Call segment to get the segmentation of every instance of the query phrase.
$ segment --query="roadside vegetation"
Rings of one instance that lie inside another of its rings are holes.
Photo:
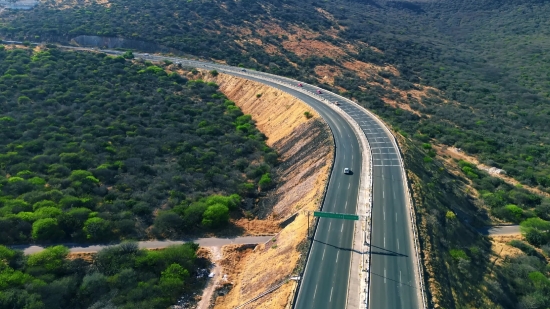
[[[498,178],[493,177],[464,161],[455,162],[461,168],[459,173],[449,172],[456,169],[434,155],[429,145],[419,144],[408,138],[401,136],[400,143],[403,147],[404,158],[414,198],[426,279],[433,304],[446,308],[547,308],[550,304],[548,295],[550,262],[550,221],[542,220],[538,215],[547,218],[548,211],[543,211],[550,202],[521,188],[509,185]],[[507,245],[520,249],[521,253],[502,258],[494,248],[490,237],[482,236],[477,229],[487,223],[491,215],[498,216],[504,220],[517,223],[521,221],[521,230],[526,241],[514,240]]]
[[[435,139],[439,143],[460,148],[488,165],[504,169],[507,174],[526,184],[548,190],[550,182],[548,126],[550,95],[548,88],[550,59],[543,52],[550,44],[545,32],[550,26],[546,17],[550,11],[550,4],[533,0],[507,1],[497,8],[495,1],[487,0],[472,3],[465,1],[428,1],[414,4],[391,1],[362,2],[278,0],[274,2],[248,1],[216,3],[202,1],[180,2],[172,0],[155,3],[144,1],[117,0],[100,4],[92,1],[82,6],[75,6],[54,2],[46,2],[31,11],[6,11],[2,17],[1,34],[11,39],[67,42],[79,35],[125,38],[140,41],[152,46],[168,46],[174,51],[226,61],[231,64],[303,79],[339,91],[377,112],[401,130],[419,140]],[[333,82],[324,81],[315,70],[327,66],[334,74]],[[376,68],[368,74],[361,67],[362,63],[394,67],[396,71]],[[385,104],[389,101],[407,105],[414,113]],[[319,45],[319,50],[308,50],[308,44]],[[410,95],[417,90],[421,95]]]
[[[550,60],[549,55],[550,3],[536,0],[427,1],[417,2],[376,0],[372,1],[253,0],[241,1],[167,1],[151,3],[146,1],[112,0],[100,3],[93,1],[74,5],[66,1],[48,1],[31,11],[5,11],[1,17],[0,34],[9,39],[66,43],[80,35],[135,39],[127,48],[137,48],[139,42],[151,49],[172,48],[172,52],[225,61],[230,64],[297,78],[341,93],[377,113],[405,138],[402,143],[410,149],[405,162],[413,184],[426,271],[429,275],[432,302],[445,308],[549,308],[550,280],[548,264],[550,200],[523,188],[528,186],[550,194]],[[510,243],[525,253],[497,263],[498,257],[492,256],[490,240],[477,234],[476,228],[491,223],[492,218],[508,222],[521,223],[526,242]],[[455,161],[453,167],[443,166],[431,144],[457,148],[488,166],[503,169],[507,175],[519,181],[520,185],[511,185],[480,170],[471,162]],[[264,186],[270,178],[269,170],[260,166],[252,173],[246,172],[249,186]],[[175,207],[162,221],[185,219],[185,213]],[[245,117],[235,121],[238,131],[248,130]],[[226,197],[232,194],[248,195],[238,185],[236,190],[223,190]],[[187,203],[209,204],[186,193]],[[35,175],[11,174],[29,182]],[[460,169],[459,175],[449,173],[450,169]],[[93,44],[95,37],[81,40]],[[172,234],[168,224],[163,233]],[[52,226],[52,219],[40,224]],[[31,226],[27,224],[27,235],[31,235]],[[152,73],[158,69],[140,68]],[[263,160],[269,165],[268,153]]]
[[[240,216],[243,206],[254,207],[253,199],[272,184],[269,171],[277,161],[277,154],[264,144],[265,137],[256,129],[250,116],[242,114],[239,108],[218,91],[216,84],[187,79],[151,63],[133,63],[121,57],[114,58],[101,54],[61,51],[54,48],[41,50],[19,49],[8,50],[0,46],[0,180],[0,244],[71,241],[103,242],[120,239],[140,239],[154,237],[175,237],[214,230],[227,224],[231,215]]]
[[[174,246],[158,251],[139,249],[136,243],[124,243],[117,246],[106,248],[93,255],[91,259],[69,258],[67,248],[62,246],[49,247],[42,252],[26,256],[20,251],[12,250],[0,245],[0,308],[16,308],[35,309],[58,308],[76,309],[81,308],[153,308],[164,309],[173,304],[183,295],[190,292],[197,279],[198,270],[205,267],[205,261],[196,257],[197,244],[187,244]]]

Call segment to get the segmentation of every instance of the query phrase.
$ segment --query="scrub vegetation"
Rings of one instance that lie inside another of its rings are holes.
[[[550,253],[550,222],[536,216],[547,218],[550,201],[528,192],[523,188],[511,186],[464,161],[456,162],[461,169],[456,174],[448,171],[457,169],[448,165],[443,165],[437,157],[430,161],[422,160],[427,157],[431,158],[430,147],[423,147],[411,139],[401,136],[400,140],[416,207],[416,212],[425,273],[429,296],[433,304],[445,308],[547,308],[550,303],[550,298],[547,294]],[[520,249],[519,253],[501,257],[490,238],[480,234],[476,228],[486,223],[491,215],[498,215],[512,222],[521,222],[521,229],[525,241],[513,240],[507,245]],[[473,198],[474,192],[480,197]]]
[[[270,170],[277,161],[277,155],[265,143],[265,136],[256,129],[250,116],[242,113],[238,107],[217,90],[217,85],[199,80],[189,80],[150,63],[132,63],[122,57],[115,58],[100,54],[61,51],[54,48],[37,51],[26,49],[7,50],[0,47],[0,121],[0,244],[37,242],[78,241],[102,242],[119,239],[140,239],[154,237],[174,237],[214,230],[227,224],[232,213],[239,217],[244,200],[249,201],[271,186]]]
[[[431,141],[458,148],[477,157],[486,165],[504,169],[508,175],[528,185],[548,191],[550,187],[549,148],[550,93],[548,89],[550,60],[544,52],[550,45],[548,38],[550,3],[533,0],[497,2],[493,0],[475,1],[400,2],[396,1],[315,1],[279,0],[266,3],[257,0],[212,2],[167,0],[161,3],[142,1],[118,0],[98,3],[93,1],[74,6],[69,3],[48,1],[31,11],[7,11],[3,15],[0,33],[12,39],[67,42],[78,35],[111,36],[146,42],[152,46],[167,46],[177,52],[226,61],[231,64],[298,78],[339,91],[378,113],[399,130],[420,142]],[[329,82],[317,73],[326,67],[333,80]]]
[[[549,308],[550,304],[548,259],[550,208],[548,199],[521,187],[528,186],[550,193],[550,59],[547,51],[550,47],[550,2],[537,0],[423,1],[317,1],[311,0],[175,1],[112,0],[108,1],[47,1],[30,11],[5,11],[1,16],[0,34],[9,39],[66,43],[80,35],[124,38],[140,42],[152,49],[172,48],[172,52],[225,61],[229,64],[297,78],[342,93],[377,113],[405,138],[402,144],[409,148],[406,164],[415,189],[424,259],[430,287],[432,304],[447,308]],[[492,218],[521,224],[527,242],[513,242],[523,253],[498,263],[492,253],[489,240],[479,235],[475,228],[490,222]],[[503,169],[507,175],[519,181],[520,185],[514,186],[489,175],[467,161],[455,161],[453,167],[444,166],[431,148],[432,143],[457,148],[488,166]],[[252,175],[254,186],[269,187],[270,171],[258,167]],[[13,99],[19,104],[28,104],[34,98],[24,93]],[[30,182],[34,176],[10,174],[15,185],[22,180]],[[248,130],[244,118],[239,118],[237,131]],[[144,68],[145,72],[156,75],[157,68]],[[52,226],[52,220],[40,221],[40,226]],[[225,195],[244,192],[228,190]],[[448,172],[458,167],[458,175]],[[29,224],[27,235],[34,233]]]
[[[12,250],[0,245],[0,308],[23,308],[28,309],[65,308],[71,309],[88,308],[152,308],[164,309],[175,303],[182,295],[190,292],[193,285],[197,284],[198,269],[205,266],[204,260],[196,258],[196,253],[198,246],[193,243],[170,247],[159,251],[148,251],[140,248],[134,243],[123,243],[123,244],[101,250],[90,260],[68,258],[68,248],[61,246],[51,247],[42,252],[25,257],[21,251]]]

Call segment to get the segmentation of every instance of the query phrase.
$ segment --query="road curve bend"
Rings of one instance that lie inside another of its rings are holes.
[[[427,308],[418,250],[415,218],[399,148],[392,134],[376,116],[354,102],[323,89],[321,94],[316,94],[318,88],[305,83],[298,87],[298,81],[262,72],[257,72],[229,66],[186,59],[134,53],[136,57],[154,61],[168,60],[186,65],[207,69],[215,69],[231,75],[255,81],[283,90],[308,104],[320,114],[332,130],[336,146],[335,161],[322,211],[356,214],[360,180],[358,173],[347,175],[343,174],[344,167],[349,167],[353,171],[362,171],[362,156],[369,156],[372,163],[372,192],[370,210],[371,234],[365,234],[365,243],[370,249],[366,252],[355,252],[352,246],[354,226],[353,221],[320,218],[294,308],[300,309],[345,308],[358,306],[347,306],[347,294],[350,275],[356,276],[360,269],[349,269],[353,254],[359,254],[367,270],[366,283],[367,298],[360,304],[360,308]],[[360,127],[370,146],[370,153],[362,153],[358,139],[353,130],[355,125]],[[354,125],[336,111],[334,106],[326,102],[339,102],[339,108],[355,121]],[[102,50],[111,54],[122,54],[118,51]]]
[[[322,211],[345,213],[357,213],[359,175],[344,175],[342,171],[345,166],[357,171],[361,171],[361,155],[370,155],[372,164],[371,234],[367,236],[368,252],[354,252],[352,245],[354,231],[352,222],[321,218],[319,221],[296,302],[293,306],[298,309],[343,308],[351,307],[346,302],[350,275],[356,275],[357,270],[350,270],[352,253],[360,254],[368,266],[368,297],[360,308],[426,308],[426,304],[416,236],[416,225],[400,151],[392,134],[378,118],[354,102],[325,90],[321,90],[322,94],[315,94],[319,88],[305,83],[297,90],[298,81],[274,75],[216,64],[171,57],[164,57],[144,55],[149,60],[169,60],[193,66],[219,70],[225,73],[259,82],[282,90],[302,100],[316,110],[325,120],[333,131],[336,147],[335,161]],[[371,154],[362,154],[351,123],[334,111],[334,106],[328,106],[319,96],[330,102],[339,102],[339,108],[353,119],[367,137]]]

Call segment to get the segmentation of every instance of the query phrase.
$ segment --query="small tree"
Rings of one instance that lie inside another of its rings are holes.
[[[550,240],[550,221],[546,221],[539,218],[530,218],[520,223],[520,228],[522,233],[528,242],[534,246],[539,247],[546,243]]]
[[[449,211],[446,212],[446,219],[451,220],[457,219],[456,218],[456,216],[454,212],[449,210]]]
[[[156,217],[154,223],[154,231],[161,236],[165,237],[169,237],[176,236],[182,228],[184,224],[182,219],[179,215],[172,211],[163,212]]]
[[[25,96],[21,96],[19,97],[18,98],[18,104],[20,105],[27,104],[31,102],[31,99],[29,97]]]
[[[222,226],[226,224],[229,220],[229,209],[225,205],[219,204],[214,204],[216,205],[209,206],[204,213],[203,216],[202,224],[207,227],[214,228]]]
[[[135,57],[131,51],[126,51],[122,56],[123,58],[128,59],[134,59]]]
[[[513,222],[519,222],[523,216],[523,210],[519,207],[513,204],[509,204],[505,206],[505,218]]]
[[[59,228],[57,220],[53,218],[43,218],[45,219],[40,219],[34,222],[32,226],[32,237],[34,240],[47,241],[54,241],[59,239],[64,236],[64,232]]]
[[[266,173],[262,175],[260,180],[259,182],[259,186],[261,190],[266,190],[272,187],[272,180],[270,176],[270,173]]]
[[[307,112],[304,112],[304,117],[305,115],[306,119],[309,119],[313,117],[313,116],[309,111],[305,111]]]
[[[215,77],[219,75],[219,72],[216,70],[212,70],[209,72],[211,76]]]
[[[65,262],[65,259],[69,252],[69,249],[63,246],[59,245],[58,246],[50,247],[39,253],[34,254],[30,255],[27,262],[27,266],[34,267],[42,267],[50,271],[58,269],[62,267]]]
[[[98,241],[105,240],[109,238],[110,234],[110,226],[109,221],[96,217],[95,218],[91,218],[87,220],[84,224],[84,228],[83,229],[86,234],[87,240]]]

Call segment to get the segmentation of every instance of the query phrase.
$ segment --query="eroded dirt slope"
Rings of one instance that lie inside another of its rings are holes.
[[[281,163],[276,171],[278,187],[260,202],[262,208],[260,216],[270,221],[282,222],[291,215],[301,210],[312,210],[318,207],[323,194],[334,154],[332,137],[327,126],[317,113],[304,103],[279,90],[254,82],[221,74],[214,78],[204,76],[205,79],[218,83],[220,90],[238,105],[245,114],[250,114],[256,122],[257,127],[268,137],[267,144],[279,153]],[[228,265],[224,272],[229,275],[227,281],[233,284],[227,295],[218,297],[215,302],[215,308],[232,308],[257,296],[270,287],[282,282],[293,274],[301,255],[299,249],[306,246],[299,246],[305,239],[307,224],[307,216],[299,213],[294,220],[283,229],[272,241],[258,246],[239,260],[238,266],[234,263],[226,262],[221,265]],[[285,308],[294,291],[295,283],[290,281],[274,292],[243,308]],[[308,110],[312,116],[309,120],[303,114]],[[228,259],[236,259],[234,253]]]

